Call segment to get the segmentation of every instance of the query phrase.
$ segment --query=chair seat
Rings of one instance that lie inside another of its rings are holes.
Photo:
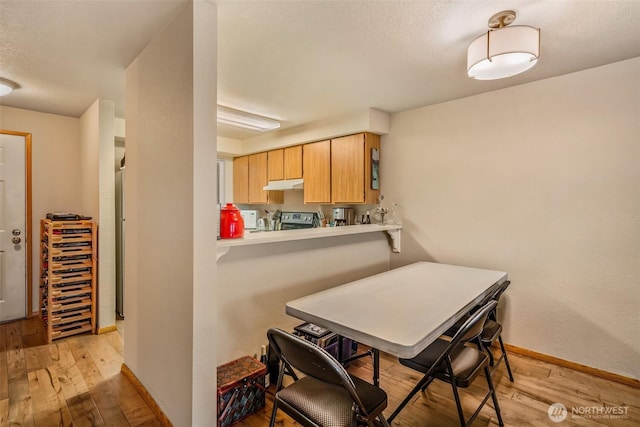
[[[486,344],[490,344],[496,341],[500,335],[502,331],[502,326],[497,322],[488,318],[484,325],[483,331],[480,338],[482,342]]]
[[[356,425],[355,415],[353,411],[353,400],[348,391],[342,387],[316,380],[310,377],[304,377],[283,389],[276,394],[279,404],[299,413],[305,418],[313,423],[323,426],[342,427],[347,427]],[[384,391],[356,377],[352,377],[358,393],[367,412],[373,414],[381,412],[387,406],[387,397]]]
[[[488,363],[488,359],[487,355],[471,347],[465,346],[460,346],[453,350],[450,355],[451,359],[451,365],[456,382],[456,386],[463,388],[468,387]],[[446,340],[438,339],[414,358],[410,359],[400,359],[400,363],[413,369],[426,374],[449,344]],[[443,381],[449,382],[449,375],[443,363],[432,372],[434,377]]]

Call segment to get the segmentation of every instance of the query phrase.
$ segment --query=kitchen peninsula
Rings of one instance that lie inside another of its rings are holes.
[[[215,302],[218,314],[217,343],[217,360],[221,363],[246,355],[259,353],[261,345],[266,344],[266,332],[271,326],[290,330],[302,322],[286,314],[285,307],[287,301],[389,270],[394,246],[398,247],[402,225],[387,225],[370,224],[250,233],[246,231],[243,239],[224,239],[217,242],[217,297]]]

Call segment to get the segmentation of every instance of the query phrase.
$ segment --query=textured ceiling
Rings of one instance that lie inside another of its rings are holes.
[[[120,1],[4,0],[0,0],[0,76],[14,81],[22,87],[8,96],[0,99],[0,104],[26,109],[63,115],[78,117],[99,97],[116,101],[116,115],[124,118],[125,70],[151,40],[178,12],[185,5],[185,1],[142,1],[130,0]]]
[[[640,56],[640,1],[530,0],[526,1],[472,0],[429,1],[293,1],[218,1],[218,103],[280,119],[286,127],[373,107],[391,113],[568,73]],[[4,105],[79,117],[98,96],[116,101],[116,114],[124,118],[124,70],[151,39],[184,5],[184,1],[23,1],[0,0],[0,76],[17,81],[23,87],[0,101]],[[541,28],[541,58],[536,67],[521,75],[499,81],[474,81],[466,77],[466,50],[469,43],[487,29],[487,20],[492,14],[505,9],[516,10],[517,23]],[[255,136],[252,132],[239,132],[220,126],[219,135],[240,138]]]

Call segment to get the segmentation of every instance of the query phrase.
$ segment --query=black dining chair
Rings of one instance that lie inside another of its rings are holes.
[[[514,383],[514,378],[511,369],[503,341],[501,337],[502,326],[497,319],[497,305],[494,310],[490,312],[488,317],[483,327],[483,330],[480,339],[482,345],[486,350],[489,356],[490,360],[489,364],[491,368],[492,375],[503,360],[505,365],[510,381]],[[510,284],[510,281],[504,281],[501,285],[492,295],[492,299],[499,302],[501,296]],[[496,360],[491,347],[498,340],[501,352],[500,356]]]
[[[356,377],[350,376],[339,362],[323,349],[314,344],[299,337],[276,328],[270,328],[267,333],[270,346],[280,360],[279,373],[270,426],[274,427],[278,409],[282,410],[303,426],[314,427],[390,426],[381,412],[387,407],[387,395],[383,390]],[[290,374],[295,381],[286,387],[282,387],[285,373]],[[296,372],[304,374],[299,376]]]
[[[501,339],[502,326],[497,320],[497,308],[490,313],[484,325],[482,335],[478,338],[489,357],[490,372],[493,374],[501,362],[504,361],[510,381],[514,383],[514,378],[510,366],[502,338]],[[446,331],[443,335],[451,337],[469,317],[469,315],[491,300],[499,301],[502,295],[509,286],[511,282],[507,280],[501,283],[491,294],[475,307],[465,316],[452,327]],[[501,351],[500,356],[496,359],[492,350],[493,344],[498,341]]]
[[[488,366],[490,360],[485,352],[466,344],[476,342],[482,333],[484,322],[497,305],[496,301],[492,300],[469,316],[450,340],[439,338],[414,358],[408,359],[399,359],[400,363],[424,374],[422,378],[388,419],[390,423],[419,390],[424,390],[433,380],[437,379],[451,384],[461,426],[466,427],[472,423],[485,405],[489,398],[492,398],[499,425],[504,426],[497,397]],[[472,416],[466,422],[459,395],[458,388],[468,388],[483,370],[489,390]]]

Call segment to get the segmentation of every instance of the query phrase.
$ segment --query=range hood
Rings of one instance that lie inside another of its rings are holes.
[[[268,185],[264,186],[263,189],[269,191],[274,190],[278,191],[287,190],[303,190],[303,179],[289,179],[287,180],[279,180],[269,181]]]

